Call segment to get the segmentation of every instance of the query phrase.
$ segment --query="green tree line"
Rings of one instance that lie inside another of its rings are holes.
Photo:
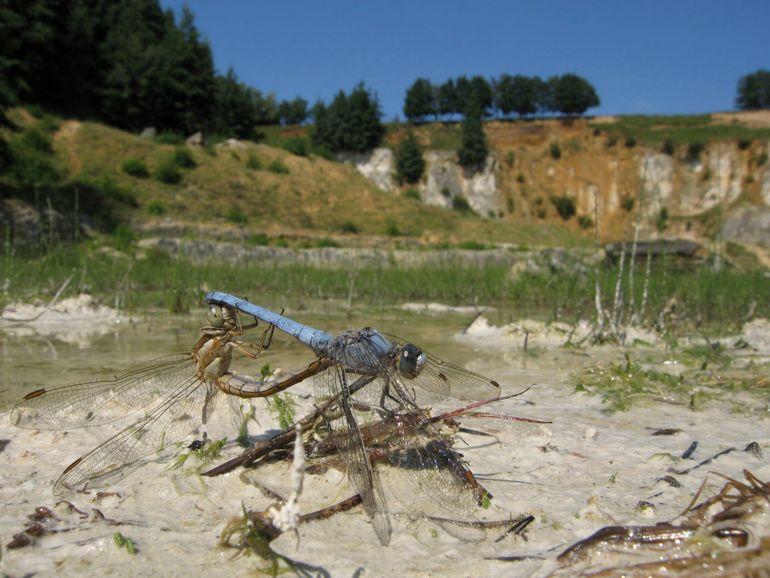
[[[120,128],[136,131],[151,125],[162,131],[190,133],[200,130],[242,138],[255,138],[255,127],[279,122],[300,123],[307,119],[307,102],[300,98],[279,103],[273,95],[267,95],[239,81],[232,69],[221,75],[215,71],[211,48],[196,28],[192,13],[185,7],[178,21],[172,10],[163,10],[157,0],[133,0],[129,2],[113,2],[109,0],[4,0],[0,5],[0,109],[21,102],[38,104],[63,114],[100,119]]]
[[[424,78],[418,78],[406,91],[403,113],[410,122],[422,122],[431,118],[438,120],[458,115],[465,116],[469,107],[480,107],[482,114],[487,117],[494,115],[507,117],[514,113],[522,117],[539,113],[559,113],[565,115],[580,115],[590,108],[599,106],[600,100],[593,85],[585,79],[575,74],[570,73],[545,79],[520,75],[503,74],[490,81],[480,76],[469,77],[461,76],[436,85]]]

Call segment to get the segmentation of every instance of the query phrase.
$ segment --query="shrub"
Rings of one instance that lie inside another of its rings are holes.
[[[272,172],[276,174],[289,174],[289,170],[288,166],[279,159],[275,159],[268,165],[267,169]]]
[[[627,212],[631,212],[635,205],[635,198],[629,195],[623,197],[621,201],[621,208]]]
[[[738,141],[738,147],[740,150],[744,150],[748,149],[751,146],[752,140],[747,138],[743,138]]]
[[[178,167],[187,169],[194,168],[197,164],[191,152],[188,148],[184,147],[180,147],[174,150],[173,157],[174,162]]]
[[[524,173],[519,172],[516,177],[516,182],[520,184],[524,184],[525,182],[525,176],[522,174]]]
[[[352,222],[348,221],[340,224],[340,232],[345,233],[355,234],[359,233],[359,229],[357,225]]]
[[[561,150],[560,146],[558,142],[555,141],[550,144],[549,149],[550,156],[554,159],[557,160],[561,158]]]
[[[698,141],[689,143],[687,151],[687,159],[692,162],[698,161],[705,147],[703,143]]]
[[[150,214],[158,216],[165,213],[165,207],[160,201],[156,200],[151,200],[147,205],[147,209]]]
[[[632,135],[627,135],[625,140],[625,144],[626,148],[631,148],[635,147],[637,143],[636,138]]]
[[[421,200],[421,197],[419,191],[413,188],[409,188],[404,191],[404,197],[419,201]]]
[[[668,155],[670,156],[674,154],[675,148],[673,143],[670,139],[666,139],[663,144],[661,149],[663,153]]]
[[[110,199],[128,206],[134,207],[138,207],[138,203],[134,194],[131,190],[121,186],[109,177],[105,177],[94,186],[99,191],[101,198]]]
[[[484,243],[474,240],[467,241],[463,241],[457,246],[461,249],[470,250],[474,250],[478,251],[481,250],[485,250],[490,247]]]
[[[160,162],[154,173],[156,180],[166,184],[174,185],[180,183],[182,178],[182,174],[179,170],[174,158],[170,157]]]
[[[287,140],[283,144],[283,148],[289,152],[295,155],[304,157],[308,155],[309,150],[309,146],[307,140],[303,138],[296,137]]]
[[[53,186],[61,179],[61,175],[55,163],[52,152],[51,139],[50,135],[35,129],[28,129],[18,138],[11,141],[5,154],[8,175],[24,188],[43,187]]]
[[[150,174],[147,166],[142,160],[134,158],[129,158],[124,160],[121,166],[123,172],[131,176],[139,178],[147,178]]]
[[[458,195],[452,198],[452,208],[460,212],[467,213],[472,212],[472,209],[468,201],[463,195]]]
[[[386,227],[386,234],[389,236],[394,237],[402,235],[402,233],[394,221],[388,220]]]
[[[551,196],[550,200],[561,218],[566,221],[576,214],[576,207],[574,198],[564,195],[560,196]]]
[[[578,218],[578,223],[581,229],[587,230],[593,226],[593,220],[591,216],[587,215],[580,215]]]
[[[262,163],[259,157],[254,153],[250,152],[246,161],[246,167],[252,170],[260,170],[262,167]]]
[[[767,152],[763,152],[755,157],[755,162],[758,167],[762,166],[767,162],[768,158],[768,154]]]
[[[248,222],[248,218],[243,212],[242,210],[236,207],[236,208],[231,208],[226,217],[227,221],[236,224],[244,224]]]
[[[163,132],[156,135],[154,139],[156,143],[161,144],[175,145],[179,146],[184,144],[184,138],[179,134],[171,132]]]
[[[669,217],[668,211],[666,207],[660,208],[660,210],[656,218],[656,229],[660,232],[665,231],[668,225],[668,221]]]
[[[116,227],[112,233],[112,244],[116,249],[124,251],[129,250],[133,245],[136,240],[136,235],[132,229],[124,224],[121,224]]]
[[[259,232],[261,233],[253,233],[247,238],[247,242],[252,245],[256,245],[263,246],[268,245],[269,241],[268,237],[265,233]]]

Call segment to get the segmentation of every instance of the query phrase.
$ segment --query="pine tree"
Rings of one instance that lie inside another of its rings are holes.
[[[481,107],[473,97],[468,104],[462,126],[462,145],[458,153],[458,159],[460,164],[466,168],[472,168],[480,166],[486,159],[488,152],[485,135],[484,135],[482,119],[482,111]]]
[[[411,126],[407,128],[406,134],[397,147],[395,156],[396,160],[396,168],[398,180],[403,183],[416,183],[421,179],[425,169],[425,161],[422,154],[422,150],[414,134]]]

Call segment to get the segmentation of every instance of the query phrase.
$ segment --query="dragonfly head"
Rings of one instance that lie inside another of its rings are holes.
[[[406,343],[401,349],[398,366],[399,373],[404,377],[410,379],[416,378],[420,373],[425,365],[426,359],[425,353],[418,347],[410,343]]]
[[[207,319],[211,326],[215,328],[220,328],[224,326],[225,321],[225,317],[221,306],[212,304],[209,307],[207,314]]]

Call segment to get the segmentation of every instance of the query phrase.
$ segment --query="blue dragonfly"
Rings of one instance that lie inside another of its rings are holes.
[[[215,291],[207,294],[206,299],[216,316],[218,307],[233,309],[254,317],[292,336],[312,350],[316,358],[305,368],[290,374],[279,381],[271,380],[261,382],[247,377],[229,381],[233,395],[260,395],[263,390],[279,391],[313,376],[318,406],[326,407],[323,416],[353,485],[381,543],[388,545],[392,531],[388,507],[378,470],[374,468],[359,421],[379,414],[396,432],[389,457],[392,464],[403,468],[407,461],[412,470],[436,474],[433,478],[441,483],[463,484],[458,477],[442,475],[450,464],[459,463],[460,459],[418,404],[415,386],[435,398],[451,397],[468,400],[491,400],[500,398],[501,387],[497,382],[440,360],[414,344],[369,327],[344,331],[336,336],[300,323],[248,301],[223,292]],[[424,490],[436,501],[446,494],[449,508],[457,506],[457,492],[443,492],[443,488],[427,481]],[[465,497],[474,495],[469,490]]]

